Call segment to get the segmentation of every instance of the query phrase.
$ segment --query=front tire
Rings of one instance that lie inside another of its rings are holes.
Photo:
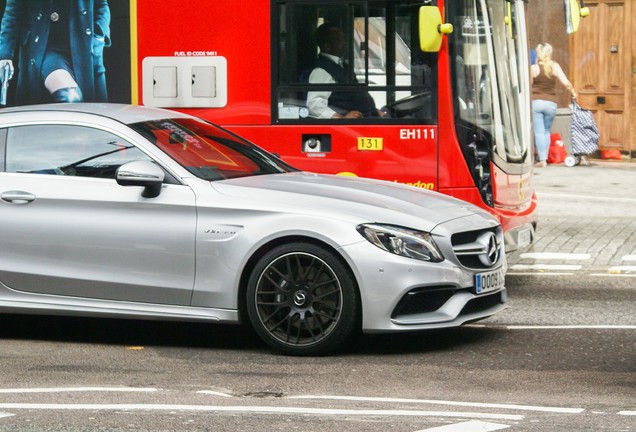
[[[256,264],[248,282],[247,295],[247,309],[250,320],[255,330],[266,343],[276,350],[286,354],[297,355],[322,355],[331,352],[344,344],[357,329],[360,306],[358,290],[350,271],[337,257],[334,253],[324,248],[312,244],[299,242],[279,246],[266,253]]]

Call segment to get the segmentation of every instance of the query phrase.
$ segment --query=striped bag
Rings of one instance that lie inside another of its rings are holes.
[[[572,110],[571,121],[571,138],[572,154],[577,155],[587,155],[597,150],[600,134],[592,112],[581,107],[572,99],[571,110]]]

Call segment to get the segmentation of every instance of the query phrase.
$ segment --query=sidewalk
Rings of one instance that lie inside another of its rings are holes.
[[[534,168],[534,178],[535,188],[539,201],[539,216],[563,215],[575,218],[591,216],[600,217],[625,217],[636,218],[636,163],[599,161],[593,160],[590,165],[581,165],[573,167],[567,167],[563,165],[549,165],[545,168]]]
[[[539,205],[538,209],[539,221],[534,244],[527,250],[513,252],[508,257],[510,272],[558,272],[579,270],[615,274],[636,274],[636,163],[592,160],[590,165],[569,166],[555,165],[535,169],[534,179]]]

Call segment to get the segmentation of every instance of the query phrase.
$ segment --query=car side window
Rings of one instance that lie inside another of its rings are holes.
[[[148,156],[133,145],[116,135],[102,130],[84,126],[62,125],[35,125],[14,127],[8,130],[6,145],[6,172],[73,176],[114,179],[117,168],[125,163],[138,160],[151,160]]]

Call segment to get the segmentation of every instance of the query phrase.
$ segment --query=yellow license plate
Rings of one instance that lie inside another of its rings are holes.
[[[357,137],[357,147],[359,151],[383,151],[383,138],[373,137]]]

